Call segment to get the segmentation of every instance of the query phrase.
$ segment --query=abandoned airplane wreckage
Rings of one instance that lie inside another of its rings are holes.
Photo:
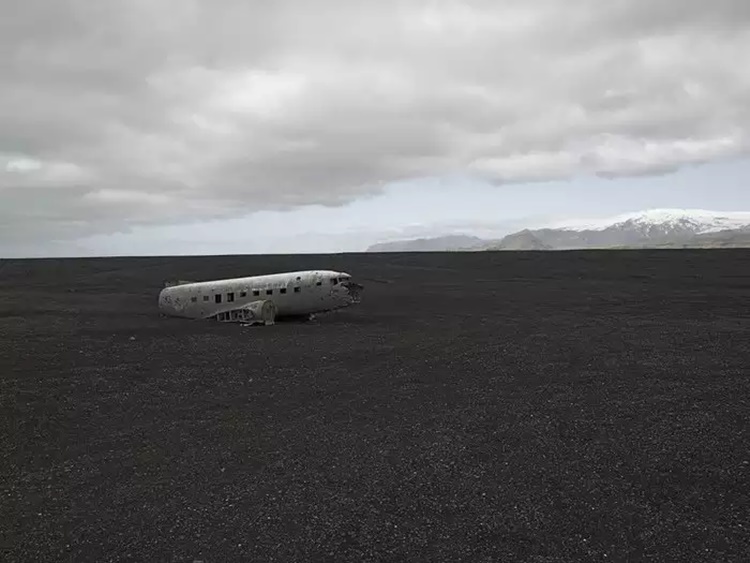
[[[190,281],[166,282],[159,295],[158,304],[161,313],[168,316],[195,319],[212,319],[222,322],[234,322],[250,325],[273,325],[277,318],[291,318],[310,319],[314,314],[337,310],[360,302],[363,286],[353,282],[350,273],[327,270],[310,270],[198,282]]]

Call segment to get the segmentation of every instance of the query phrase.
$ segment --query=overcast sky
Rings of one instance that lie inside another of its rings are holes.
[[[746,0],[507,0],[476,1],[252,0],[0,0],[0,256],[61,254],[277,252],[357,250],[378,240],[456,230],[488,234],[555,217],[607,214],[658,206],[750,211],[748,149],[750,145],[750,3]]]

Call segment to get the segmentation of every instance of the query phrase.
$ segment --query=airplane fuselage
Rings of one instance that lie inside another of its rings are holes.
[[[362,287],[351,283],[351,276],[347,273],[328,270],[301,271],[198,282],[181,283],[163,288],[158,297],[159,309],[165,315],[199,319],[215,317],[225,312],[237,310],[259,301],[272,301],[277,317],[294,316],[305,316],[346,307],[358,302],[358,289]]]

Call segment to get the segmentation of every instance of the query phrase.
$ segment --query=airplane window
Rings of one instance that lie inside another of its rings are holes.
[[[231,292],[227,294],[227,301],[229,302],[233,302],[234,300],[234,294],[235,293]]]

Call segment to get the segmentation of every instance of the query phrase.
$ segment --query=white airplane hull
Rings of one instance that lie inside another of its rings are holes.
[[[199,282],[178,282],[166,285],[159,295],[159,309],[164,315],[196,319],[215,319],[225,321],[244,322],[252,324],[272,324],[276,317],[308,316],[318,313],[347,307],[359,302],[359,293],[361,286],[351,283],[349,273],[326,270],[315,270]]]

